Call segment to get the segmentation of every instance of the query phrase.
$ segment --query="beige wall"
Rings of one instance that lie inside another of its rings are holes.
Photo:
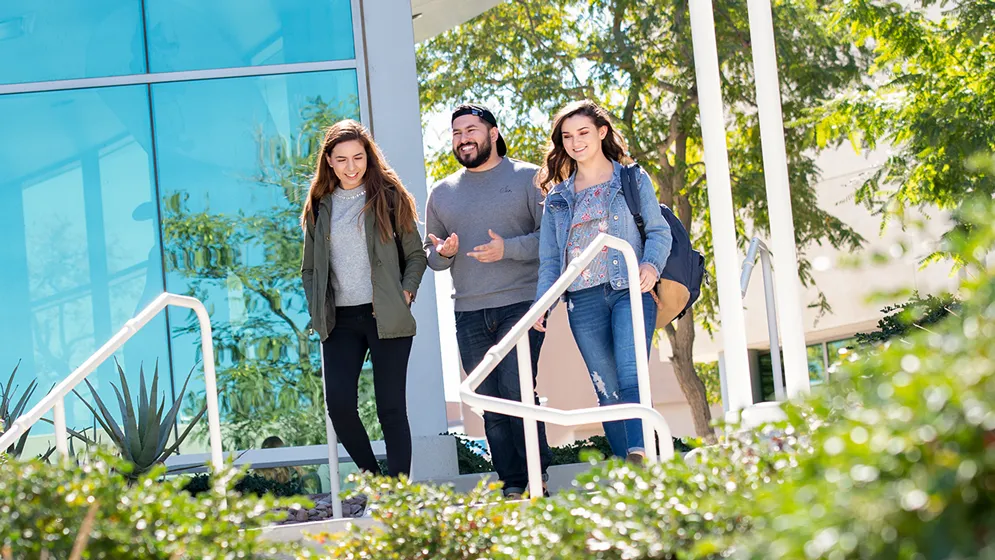
[[[881,218],[853,202],[852,197],[855,188],[861,184],[867,174],[879,168],[887,156],[887,149],[878,150],[867,157],[858,156],[848,146],[822,155],[818,160],[823,179],[815,185],[820,207],[841,220],[862,235],[866,241],[863,250],[855,254],[843,253],[828,246],[810,248],[805,252],[814,265],[813,277],[817,286],[804,291],[803,306],[815,302],[819,288],[824,292],[833,311],[821,317],[816,309],[804,309],[807,344],[841,338],[873,329],[882,315],[880,309],[886,305],[906,300],[907,296],[894,294],[898,289],[913,289],[925,294],[956,290],[957,278],[951,272],[951,263],[938,263],[922,269],[919,262],[938,248],[940,236],[950,228],[946,215],[936,211],[929,214],[911,210],[907,214],[908,227],[904,229],[897,223],[891,223],[882,231]],[[744,301],[746,316],[748,347],[769,349],[762,277],[759,261]],[[721,332],[713,339],[699,328],[695,349],[695,361],[715,361],[722,348]],[[865,264],[857,268],[840,267],[840,258],[859,257]],[[870,264],[870,256],[876,252],[890,255],[889,260],[881,265]],[[893,252],[902,243],[908,249],[904,254]]]

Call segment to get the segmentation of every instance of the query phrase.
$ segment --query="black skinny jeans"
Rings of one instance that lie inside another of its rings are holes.
[[[371,303],[360,306],[336,307],[336,324],[328,338],[322,342],[323,368],[328,412],[338,438],[357,466],[364,471],[375,473],[381,472],[358,412],[358,383],[366,353],[369,348],[373,367],[375,395],[379,420],[384,433],[389,475],[409,474],[411,462],[411,437],[406,408],[406,373],[413,337],[382,339],[378,337],[376,322]]]

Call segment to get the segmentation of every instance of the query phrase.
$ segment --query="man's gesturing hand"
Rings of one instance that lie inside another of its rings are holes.
[[[483,263],[495,262],[501,260],[504,254],[504,241],[502,237],[490,230],[487,230],[492,240],[486,244],[475,247],[473,251],[466,254],[468,256],[474,258]]]
[[[458,252],[459,246],[459,240],[456,233],[452,233],[444,242],[434,235],[429,233],[429,238],[435,247],[438,254],[446,258],[452,258]]]

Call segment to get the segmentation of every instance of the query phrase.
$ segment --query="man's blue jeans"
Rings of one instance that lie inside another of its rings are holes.
[[[468,374],[479,365],[488,350],[499,342],[526,313],[531,306],[531,301],[502,307],[455,313],[457,337],[463,368]],[[486,436],[497,475],[504,484],[505,495],[512,492],[523,493],[528,483],[525,442],[522,419],[485,411],[483,416]],[[485,379],[477,390],[479,394],[522,402],[517,357],[513,349]],[[540,351],[545,335],[530,328],[529,334],[534,388]],[[538,426],[542,472],[546,472],[551,456],[546,437],[544,424],[540,422]],[[536,405],[539,399],[535,396]]]
[[[628,290],[613,290],[609,283],[591,288],[567,293],[568,319],[574,338],[587,366],[601,406],[639,402],[639,394],[631,307]],[[641,419],[604,422],[605,433],[615,456],[625,457],[628,453],[645,449]],[[650,352],[656,319],[657,307],[650,293],[643,293],[642,298],[646,334],[645,349]]]

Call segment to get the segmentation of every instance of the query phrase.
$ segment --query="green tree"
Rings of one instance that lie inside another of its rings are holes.
[[[218,391],[226,443],[240,449],[255,447],[266,436],[277,434],[289,445],[321,444],[326,440],[318,340],[312,335],[300,274],[302,239],[299,216],[326,127],[343,118],[355,118],[355,99],[333,107],[317,97],[302,110],[303,124],[290,138],[258,136],[259,175],[253,181],[279,191],[278,203],[264,211],[224,214],[210,210],[190,211],[185,192],[172,195],[163,200],[163,226],[167,271],[180,274],[187,280],[188,293],[206,302],[211,311],[212,294],[227,293],[230,299],[242,293],[237,305],[245,305],[244,322],[211,320],[218,370]],[[374,436],[381,434],[373,404],[366,402],[361,406],[365,425]],[[191,312],[185,323],[174,329],[174,333],[199,333],[196,318]],[[366,401],[372,400],[371,372],[366,372],[361,380],[361,394]],[[204,398],[202,393],[191,400],[187,410],[199,410]],[[207,423],[200,425],[198,436],[206,437]]]
[[[941,294],[940,296],[928,295],[923,299],[917,291],[907,302],[886,307],[881,310],[885,315],[877,323],[877,331],[856,334],[856,344],[871,346],[888,342],[894,339],[905,342],[911,335],[920,331],[925,331],[929,332],[934,325],[944,320],[949,316],[956,313],[960,306],[960,302],[955,296],[948,294]]]
[[[888,146],[891,150],[883,166],[868,177],[858,189],[856,200],[887,217],[902,220],[908,207],[954,210],[972,196],[990,197],[995,191],[995,168],[990,157],[995,151],[995,39],[995,0],[912,0],[904,3],[855,0],[844,3],[834,22],[837,28],[850,35],[850,41],[871,46],[875,57],[869,78],[851,91],[835,99],[809,116],[815,124],[821,146],[850,142],[857,152]]]
[[[661,201],[674,209],[704,253],[714,278],[713,256],[687,0],[516,0],[501,4],[473,20],[420,46],[418,56],[423,113],[438,112],[466,99],[497,99],[502,105],[501,117],[512,157],[539,163],[546,136],[548,116],[570,100],[589,97],[609,109],[626,137],[633,155],[654,180]],[[865,54],[830,32],[828,2],[812,0],[776,0],[774,14],[785,119],[791,124],[785,130],[801,277],[809,285],[812,281],[805,248],[824,242],[849,251],[861,246],[862,237],[819,207],[813,187],[820,173],[814,162],[817,147],[814,123],[799,120],[805,110],[822,105],[861,76],[867,63]],[[729,153],[740,243],[769,231],[753,77],[746,0],[727,0],[715,3],[716,31],[727,117]],[[712,331],[718,307],[714,287],[706,285],[702,298],[683,319],[665,329],[673,351],[672,361],[681,387],[690,404],[698,435],[712,433],[705,387],[693,368],[694,321]],[[456,166],[446,148],[433,156],[428,169],[436,179]],[[814,305],[829,309],[822,296]]]

